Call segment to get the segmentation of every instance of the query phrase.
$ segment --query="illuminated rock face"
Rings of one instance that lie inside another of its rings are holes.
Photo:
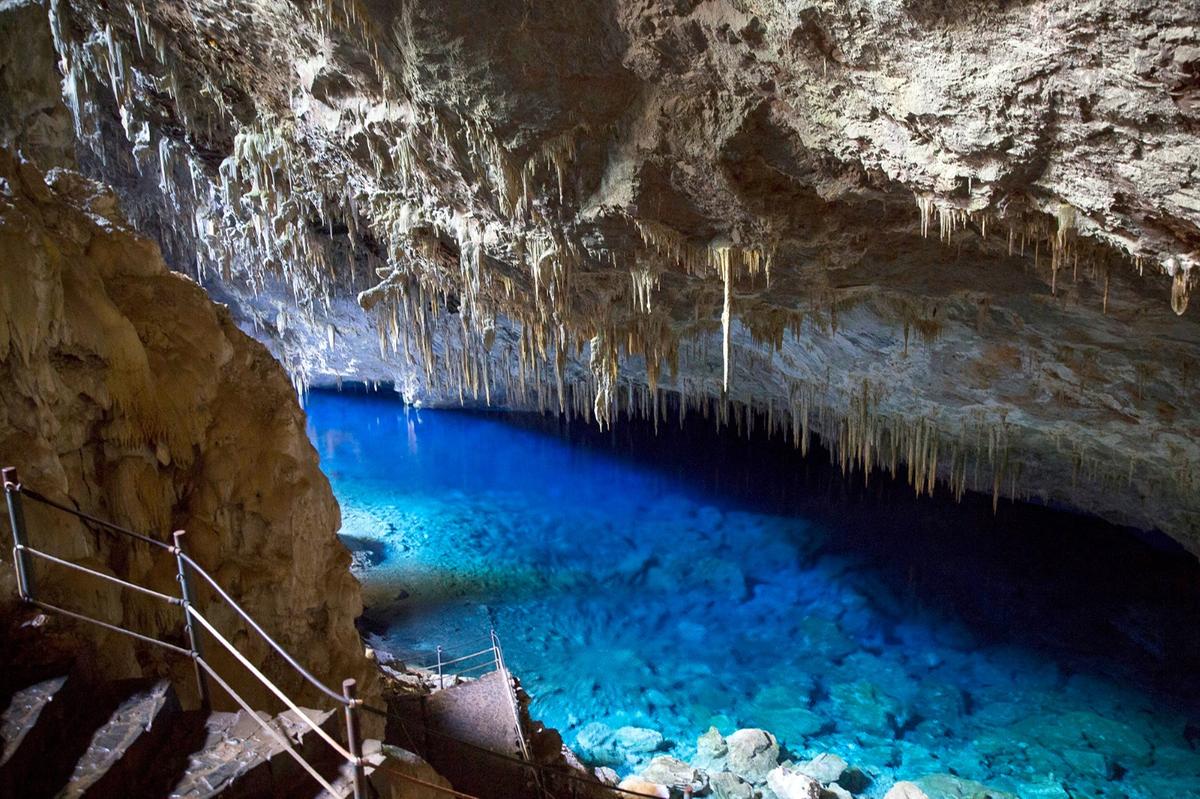
[[[247,329],[266,341],[300,385],[348,377],[395,380],[414,401],[557,408],[611,423],[619,413],[703,412],[736,422],[750,406],[801,445],[815,431],[850,468],[875,463],[907,472],[920,491],[937,482],[1001,495],[1036,496],[1140,526],[1158,526],[1200,552],[1200,413],[1195,409],[1200,331],[1186,305],[1200,251],[1200,55],[1196,23],[1186,3],[1013,2],[946,13],[944,2],[793,3],[775,1],[539,3],[170,0],[123,6],[53,0],[49,13],[85,168],[113,184],[136,225],[159,238],[173,266],[198,276]]]
[[[353,622],[362,610],[359,586],[348,571],[349,555],[336,538],[340,512],[305,430],[305,417],[281,367],[191,280],[168,270],[155,244],[132,230],[120,215],[116,196],[74,173],[55,169],[46,181],[35,167],[0,152],[0,463],[19,467],[22,482],[58,501],[164,540],[176,529],[185,529],[187,550],[275,637],[327,683],[356,675],[370,692],[375,684]],[[171,595],[179,595],[171,554],[88,528],[67,515],[26,501],[29,543],[43,551]],[[180,643],[181,609],[76,572],[38,562],[38,598],[136,631]],[[76,641],[88,650],[76,657],[79,665],[113,679],[171,672],[184,693],[194,684],[191,663],[114,633],[80,624]],[[209,619],[299,702],[323,699],[249,633],[233,612],[201,585],[197,596]],[[210,640],[209,658],[255,706],[268,706],[269,693]],[[0,571],[0,598],[11,604],[17,595],[10,561]],[[11,548],[7,520],[1,534]]]

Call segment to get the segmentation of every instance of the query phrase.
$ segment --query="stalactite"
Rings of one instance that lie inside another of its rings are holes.
[[[1176,315],[1183,315],[1187,309],[1190,290],[1190,276],[1192,265],[1190,261],[1182,261],[1174,257],[1164,260],[1163,269],[1172,280],[1170,300],[1172,309]]]
[[[723,393],[728,394],[730,386],[731,369],[732,363],[731,339],[732,299],[732,262],[730,256],[730,246],[723,244],[714,245],[713,249],[717,256],[718,269],[723,281],[723,302],[721,318],[723,366]]]
[[[920,212],[920,229],[922,238],[927,238],[934,209],[935,202],[932,195],[923,195],[917,194],[915,199]]]

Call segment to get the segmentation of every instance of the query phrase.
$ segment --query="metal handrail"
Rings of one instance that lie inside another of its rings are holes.
[[[328,687],[300,664],[257,623],[216,581],[210,574],[185,552],[178,552],[179,556],[200,575],[227,604],[280,656],[301,676],[314,687],[339,704],[348,705],[348,700]]]
[[[541,777],[552,776],[587,786],[592,789],[628,796],[645,798],[646,794],[600,783],[593,777],[586,777],[571,771],[569,766],[561,765],[549,765],[527,760],[490,749],[426,725],[421,729],[426,736],[442,739],[453,743],[457,746],[470,749],[480,754],[540,773]],[[392,711],[366,704],[362,704],[362,710],[395,723],[406,737],[413,741],[414,737],[407,727],[407,718]]]
[[[488,660],[454,672],[450,672],[450,676],[459,677],[483,669],[492,669],[500,673],[505,683],[506,698],[513,716],[514,727],[521,756],[519,762],[533,768],[533,779],[542,795],[549,796],[542,780],[541,773],[533,762],[520,718],[520,707],[511,672],[507,668],[498,636],[493,627],[485,639],[471,639],[490,641],[490,647],[449,660],[442,660],[444,649],[440,644],[436,648],[438,658],[437,662],[425,667],[414,667],[427,671],[436,670],[440,690],[444,688],[444,679],[447,673],[446,666],[476,659],[485,656],[490,656]]]
[[[503,657],[503,652],[497,636],[492,630],[493,647],[495,652],[497,666],[504,679],[513,716],[519,744],[523,755],[526,760],[531,760],[520,717],[520,706],[511,674],[508,670]]]
[[[34,490],[22,485],[14,479],[13,484],[13,489],[36,501],[72,515],[112,531],[166,550],[171,550],[171,545],[167,543],[103,520],[86,513],[57,502]],[[5,479],[5,488],[9,489],[9,483],[6,474]]]
[[[197,659],[209,675],[215,681],[234,699],[236,703],[280,744],[318,784],[329,792],[332,797],[337,795],[332,785],[321,776],[300,754],[295,751],[288,740],[259,716],[257,712],[219,676],[215,670],[205,661]]]
[[[354,760],[354,756],[337,742],[324,730],[318,725],[280,689],[264,675],[193,606],[188,605],[187,612],[193,617],[249,671],[282,702],[299,717],[332,748],[348,761]]]
[[[355,680],[344,680],[342,695],[336,694],[304,668],[288,653],[197,563],[183,549],[183,531],[175,531],[171,545],[102,520],[53,500],[21,485],[14,467],[1,470],[14,542],[13,552],[19,596],[22,601],[120,633],[190,658],[194,663],[202,705],[210,704],[207,679],[212,679],[244,710],[254,717],[324,789],[334,796],[337,792],[276,730],[263,721],[242,697],[238,695],[204,658],[200,639],[191,623],[195,620],[352,767],[354,799],[362,799],[366,779],[359,738],[357,711],[362,702],[355,698]],[[27,542],[22,496],[99,526],[105,530],[160,547],[175,555],[182,597],[174,597],[118,577],[85,567],[34,548]],[[183,619],[189,642],[187,649],[150,636],[36,599],[30,555],[184,608]],[[345,709],[347,748],[343,746],[317,724],[257,668],[204,617],[195,606],[188,571],[199,573],[223,600],[277,653],[299,674]]]
[[[109,623],[63,608],[41,600],[31,599],[26,599],[26,603],[80,620],[89,622],[110,630],[115,631],[145,642],[157,645],[186,657],[192,657],[192,651],[164,641]]]
[[[276,729],[265,722],[201,655],[198,638],[191,636],[189,649],[34,598],[32,575],[26,555],[41,557],[55,563],[183,607],[189,631],[193,617],[274,692],[279,689],[257,670],[198,612],[188,594],[187,570],[180,568],[178,578],[185,596],[177,598],[64,560],[31,547],[24,541],[24,519],[19,499],[22,495],[115,533],[162,548],[201,575],[225,602],[306,680],[345,708],[347,724],[349,751],[336,744],[334,748],[354,769],[354,797],[361,799],[365,777],[357,730],[356,710],[395,721],[410,738],[404,718],[391,711],[369,705],[354,697],[354,680],[345,681],[342,695],[336,694],[296,662],[199,564],[182,550],[179,531],[174,546],[105,521],[52,500],[18,482],[15,469],[4,468],[3,481],[14,538],[13,553],[20,597],[28,604],[117,632],[193,660],[198,673],[214,680],[244,711],[248,713],[326,790],[336,796],[338,791],[307,762]],[[425,733],[531,770],[542,791],[549,794],[541,779],[546,776],[558,777],[599,790],[632,797],[645,797],[640,793],[608,785],[563,769],[532,761],[519,719],[519,702],[494,629],[488,636],[470,640],[491,640],[492,646],[475,654],[442,663],[441,666],[493,652],[494,658],[478,667],[493,665],[504,672],[523,757],[510,756],[428,727]],[[407,780],[461,799],[479,799],[473,796],[424,781],[384,765],[380,767]],[[327,734],[286,697],[279,697],[328,742]],[[208,693],[199,677],[202,698]]]
[[[114,583],[164,601],[170,604],[183,605],[183,599],[168,595],[83,566],[54,556],[26,545],[16,545],[14,549],[14,553],[18,550],[26,552],[46,560],[109,582]]]
[[[237,601],[231,597],[197,561],[178,547],[103,520],[53,500],[15,480],[9,481],[6,474],[4,488],[8,491],[15,491],[38,502],[125,536],[159,547],[182,558],[191,568],[205,580],[223,601],[227,604],[281,657],[303,678],[333,701],[344,705],[348,703],[345,697],[328,687],[304,667],[263,629]],[[126,587],[145,592],[150,590],[127,582]],[[182,600],[176,600],[176,604],[182,604]]]
[[[438,667],[443,667],[463,661],[490,654],[494,656],[494,647],[487,647],[489,648],[468,655],[445,661],[439,661],[433,664],[426,666],[417,666],[417,668],[428,670]]]
[[[485,669],[495,669],[495,662],[491,660],[468,668],[466,668],[453,672],[452,676],[460,677]]]

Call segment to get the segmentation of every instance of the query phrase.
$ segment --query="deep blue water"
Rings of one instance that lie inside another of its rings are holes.
[[[833,751],[874,778],[867,795],[880,795],[895,781],[944,771],[1026,797],[1200,797],[1200,715],[1195,704],[1200,574],[1193,559],[1115,528],[1045,509],[1008,504],[993,517],[989,498],[916,500],[909,489],[875,475],[868,486],[769,441],[748,445],[695,424],[654,437],[643,425],[627,424],[610,434],[535,418],[410,410],[390,396],[313,392],[308,403],[310,431],[342,507],[344,540],[378,561],[361,573],[368,606],[364,624],[377,647],[414,662],[428,662],[439,644],[455,657],[458,643],[497,629],[513,669],[533,697],[532,712],[586,753],[604,725],[651,728],[665,735],[667,752],[687,760],[707,727],[769,729],[798,757]]]

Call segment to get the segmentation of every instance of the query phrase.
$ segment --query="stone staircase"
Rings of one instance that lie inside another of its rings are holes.
[[[529,771],[519,765],[522,755],[506,682],[510,678],[507,672],[494,671],[473,680],[461,681],[424,695],[413,695],[393,699],[393,708],[410,729],[418,731],[412,745],[441,774],[462,790],[481,797],[511,797],[538,796],[537,788],[531,783]],[[391,729],[388,734],[402,740],[403,733]],[[495,753],[503,757],[491,757],[484,753]]]
[[[0,716],[0,796],[77,798],[88,797],[220,797],[224,799],[328,796],[247,713],[184,711],[168,681],[134,680],[92,685],[69,669],[48,669],[39,674],[4,673],[0,701],[6,708]],[[339,774],[340,760],[290,710],[269,720],[336,788],[341,798],[350,794],[347,775]],[[339,723],[334,711],[306,711],[328,731],[336,732]]]
[[[171,544],[94,517],[21,485],[14,467],[2,469],[12,537],[18,603],[0,601],[0,797],[173,797],[371,799],[423,799],[446,796],[476,799],[457,791],[425,761],[403,749],[361,737],[360,714],[369,711],[379,717],[390,716],[386,709],[366,705],[356,696],[356,679],[344,679],[340,696],[273,640],[220,584],[183,549],[184,530],[174,532]],[[167,594],[44,552],[30,545],[22,503],[27,499],[84,521],[92,528],[161,549],[174,557],[181,595]],[[34,557],[136,591],[183,610],[186,647],[50,602],[34,594]],[[159,679],[105,680],[98,677],[76,628],[79,622],[91,623],[191,659],[196,665],[197,691],[203,711],[185,711],[171,683]],[[269,679],[196,606],[191,581],[200,579],[301,677],[333,701],[336,710],[302,709]],[[290,709],[275,716],[254,709],[205,656],[202,640],[220,645]],[[238,712],[209,712],[213,696],[243,709]],[[501,657],[493,632],[491,637],[498,665]]]

